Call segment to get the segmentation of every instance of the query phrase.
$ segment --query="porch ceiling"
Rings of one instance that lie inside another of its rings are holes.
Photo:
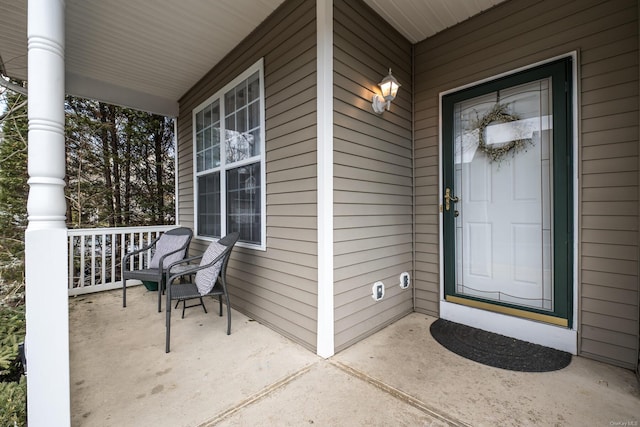
[[[177,115],[177,100],[285,0],[219,0],[215,2],[198,0],[157,0],[151,4],[145,0],[66,0],[66,90],[71,94],[167,115]],[[497,4],[505,0],[434,0],[419,2],[412,0],[364,0],[378,13],[411,41],[415,43]],[[27,0],[0,0],[0,73],[22,80],[27,80]]]
[[[443,30],[467,19],[506,0],[413,0],[363,0],[374,10],[410,41],[415,44]]]

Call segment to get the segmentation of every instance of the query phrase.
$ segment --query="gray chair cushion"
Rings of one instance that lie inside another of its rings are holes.
[[[195,283],[201,295],[205,295],[210,292],[213,288],[223,263],[224,257],[223,257],[211,267],[200,270],[196,273]],[[217,242],[212,242],[203,255],[200,265],[201,267],[210,263],[224,251],[227,247]]]
[[[159,268],[160,258],[169,253],[175,251],[184,246],[189,238],[187,235],[175,235],[163,234],[156,244],[156,250],[150,262],[149,268]],[[167,266],[174,262],[182,260],[185,255],[185,249],[165,257],[163,261],[163,267]]]

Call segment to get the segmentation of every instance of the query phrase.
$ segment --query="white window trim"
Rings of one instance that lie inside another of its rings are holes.
[[[259,60],[192,110],[192,155],[193,173],[192,180],[193,184],[194,222],[195,237],[207,241],[216,241],[214,237],[198,235],[198,176],[211,173],[216,170],[220,172],[221,196],[221,236],[227,235],[226,224],[226,179],[225,156],[221,152],[220,167],[201,172],[197,172],[196,120],[196,114],[216,100],[220,100],[220,117],[221,127],[224,122],[226,112],[224,110],[224,94],[242,81],[248,78],[257,71],[259,72],[260,86],[259,98],[260,122],[260,176],[261,184],[260,188],[261,194],[261,244],[254,244],[238,241],[237,246],[266,251],[266,158],[265,101],[264,61],[262,57]],[[234,167],[255,162],[257,155],[252,158],[234,163]],[[224,144],[223,136],[219,144]]]

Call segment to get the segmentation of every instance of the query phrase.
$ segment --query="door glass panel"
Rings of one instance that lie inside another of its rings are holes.
[[[552,126],[551,79],[548,78],[490,93],[454,104],[454,184],[453,193],[459,200],[453,204],[457,212],[455,219],[455,293],[534,309],[554,311],[552,249],[552,158]]]

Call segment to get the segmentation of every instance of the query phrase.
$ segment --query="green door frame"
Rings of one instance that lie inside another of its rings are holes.
[[[572,328],[573,314],[573,236],[574,232],[573,193],[573,125],[572,121],[573,101],[573,87],[572,58],[568,57],[509,75],[449,94],[442,96],[442,118],[443,122],[442,157],[443,188],[454,188],[454,167],[455,153],[453,129],[454,105],[461,101],[533,81],[551,77],[552,81],[553,131],[553,272],[554,294],[554,311],[534,309],[458,294],[455,288],[456,279],[455,262],[455,221],[454,210],[443,210],[443,230],[444,286],[446,299],[469,305],[510,314],[514,314],[561,325]]]

